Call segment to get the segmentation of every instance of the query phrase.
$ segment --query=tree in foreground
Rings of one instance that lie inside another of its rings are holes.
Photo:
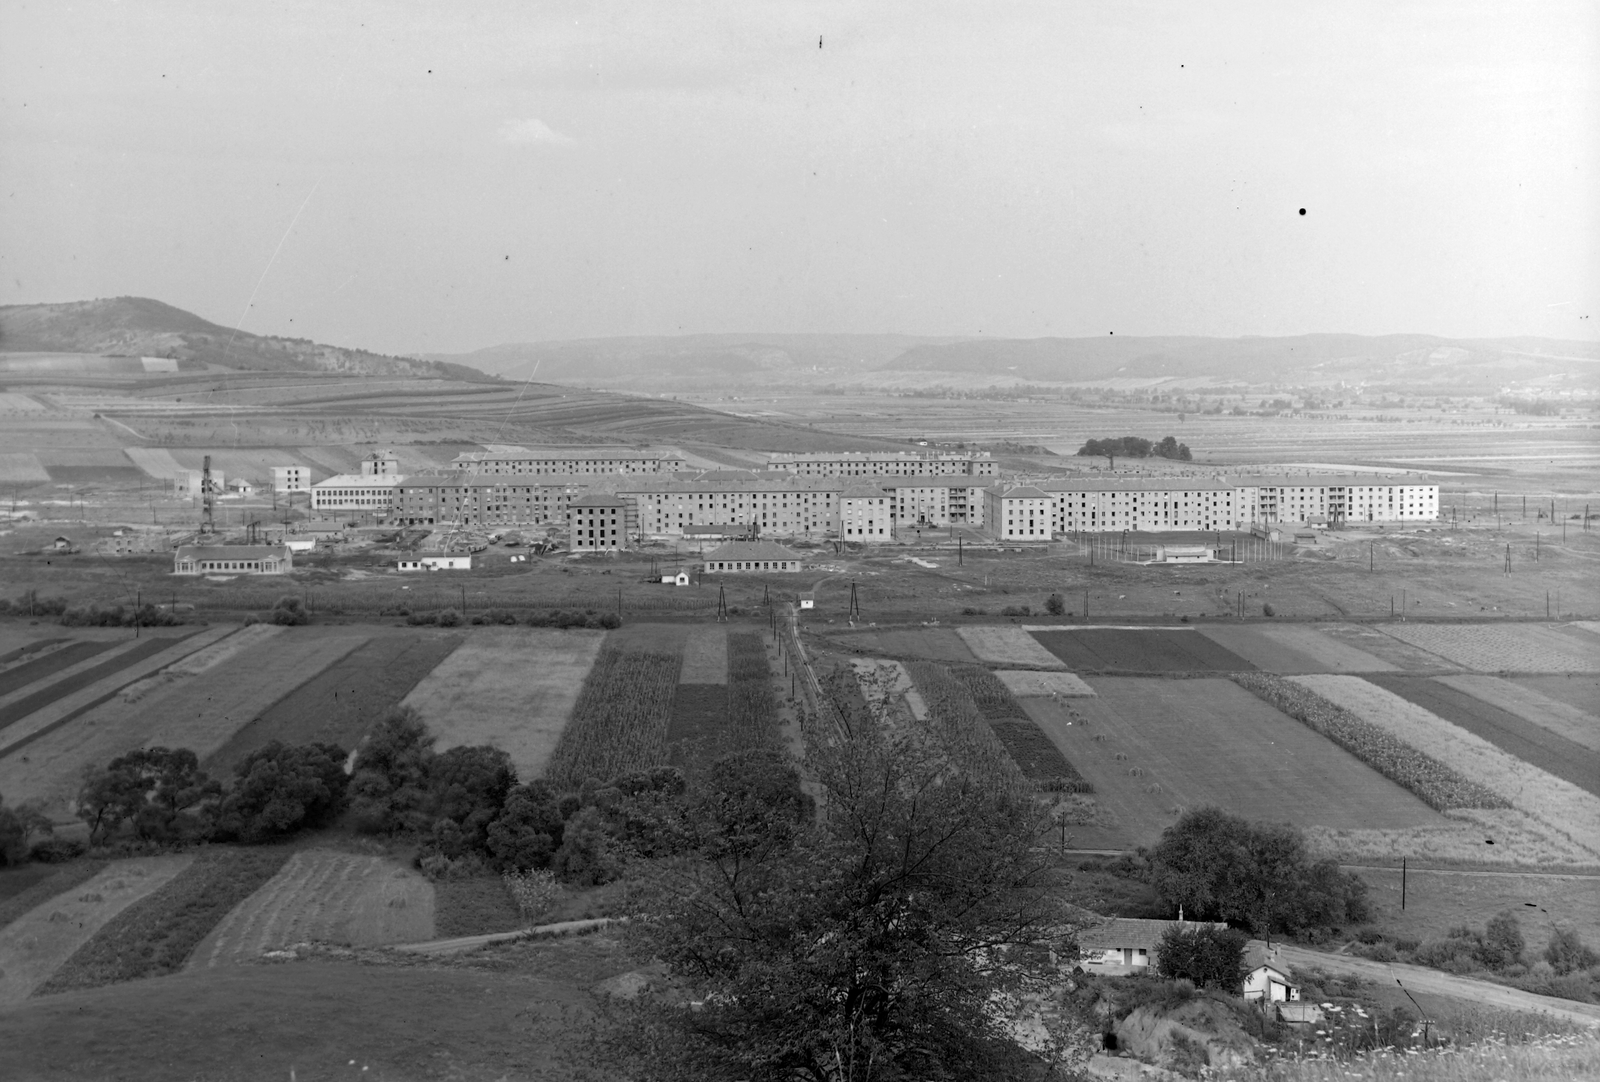
[[[392,834],[426,829],[432,822],[429,778],[436,740],[413,707],[397,707],[382,718],[358,753],[349,787],[352,817],[359,829],[372,833]]]
[[[1075,929],[1047,882],[1048,859],[1035,845],[1048,821],[1048,808],[977,784],[928,730],[885,715],[849,717],[845,736],[830,738],[813,724],[807,751],[808,769],[820,785],[822,814],[815,817],[795,771],[778,756],[728,761],[684,814],[692,851],[640,869],[629,933],[640,951],[664,961],[692,1002],[643,1001],[616,1035],[635,1057],[627,1072],[639,1078],[733,1080],[1013,1079],[1038,1071],[1040,1060],[1020,1045],[1012,1023],[1060,978],[1058,963],[1076,959]]]

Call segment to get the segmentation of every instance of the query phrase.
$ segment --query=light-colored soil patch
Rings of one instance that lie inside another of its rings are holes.
[[[1372,672],[1393,670],[1397,666],[1310,627],[1283,624],[1270,627],[1208,625],[1199,629],[1203,635],[1244,658],[1261,669],[1280,674],[1322,672]]]
[[[254,959],[266,951],[312,940],[355,946],[370,946],[427,940],[433,937],[435,896],[433,885],[417,872],[385,858],[318,849],[296,852],[275,876],[229,913],[195,951],[189,962],[189,970]]]
[[[996,670],[994,674],[1015,697],[1093,697],[1096,693],[1090,685],[1073,673],[1032,671],[1028,670]]]
[[[59,821],[71,820],[68,801],[75,796],[84,766],[104,763],[135,748],[157,745],[189,747],[203,760],[225,743],[240,727],[365,640],[345,629],[302,628],[271,640],[245,663],[219,666],[200,676],[173,682],[131,705],[113,697],[0,761],[0,791],[10,799],[43,800],[46,812]]]
[[[469,639],[415,687],[402,703],[416,708],[438,738],[437,749],[491,744],[509,753],[521,779],[532,779],[541,776],[565,726],[606,635],[596,631],[497,627],[473,631]]]
[[[1406,623],[1384,625],[1382,629],[1386,634],[1444,657],[1462,666],[1482,672],[1515,672],[1544,673],[1600,671],[1600,650],[1586,651],[1569,637],[1551,628],[1535,624],[1475,625],[1435,625]]]
[[[1457,689],[1594,751],[1600,751],[1600,716],[1546,695],[1523,683],[1485,675],[1466,674],[1434,678],[1443,684]]]
[[[683,638],[683,660],[679,682],[683,684],[705,684],[726,685],[728,678],[728,659],[726,633],[726,627],[695,627]]]
[[[0,1010],[22,1002],[113,917],[168,882],[192,861],[192,854],[138,858],[118,861],[65,895],[47,901],[0,931]]]
[[[1096,698],[1067,700],[1023,699],[1023,707],[1094,787],[1096,800],[1116,821],[1115,837],[1091,838],[1085,830],[1079,844],[1103,840],[1129,845],[1150,844],[1186,810],[1211,804],[1254,820],[1363,829],[1395,829],[1442,823],[1444,819],[1418,798],[1304,725],[1272,707],[1229,679],[1095,678]]]
[[[1043,669],[1061,671],[1068,667],[1022,628],[1013,626],[966,626],[958,629],[958,634],[979,660],[986,663],[1022,668]]]
[[[1445,719],[1359,677],[1338,675],[1305,675],[1291,678],[1358,716],[1389,731],[1407,743],[1510,800],[1513,805],[1600,857],[1600,799],[1569,783],[1531,765]]]

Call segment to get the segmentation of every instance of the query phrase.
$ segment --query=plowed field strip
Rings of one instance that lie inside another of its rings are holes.
[[[1530,688],[1543,695],[1569,705],[1595,718],[1600,718],[1600,677],[1583,674],[1572,674],[1564,676],[1527,676],[1517,677],[1512,680],[1517,686]]]
[[[728,680],[729,662],[725,627],[698,628],[691,629],[683,639],[683,665],[680,675],[680,683],[695,685],[726,684]]]
[[[62,647],[45,655],[15,666],[0,673],[0,695],[7,695],[20,690],[32,683],[61,671],[77,663],[110,649],[118,644],[113,641],[78,641]]]
[[[1600,754],[1517,716],[1431,678],[1368,674],[1367,680],[1494,744],[1510,754],[1600,797]]]
[[[1382,629],[1387,635],[1447,658],[1462,666],[1482,672],[1590,672],[1600,670],[1600,650],[1584,650],[1576,642],[1552,629],[1534,624],[1500,625],[1435,625],[1404,623],[1383,625]]]
[[[149,638],[107,660],[87,668],[0,708],[0,732],[31,714],[66,696],[82,690],[100,680],[123,670],[174,645],[174,638]],[[120,644],[103,644],[108,646]]]
[[[1566,702],[1548,696],[1518,681],[1479,674],[1434,677],[1438,682],[1523,719],[1592,752],[1600,753],[1600,710],[1587,712]]]
[[[1199,629],[1201,634],[1267,671],[1282,674],[1324,672],[1365,672],[1394,670],[1394,665],[1309,627],[1282,624],[1273,626],[1207,626]]]
[[[204,762],[208,770],[225,777],[244,756],[275,739],[289,744],[328,742],[353,750],[383,715],[403,700],[414,687],[461,644],[461,636],[425,632],[408,632],[377,636],[267,708],[238,731]]]
[[[1104,628],[1075,631],[1045,631],[1033,633],[1037,639],[1073,671],[1171,672],[1192,671],[1252,671],[1255,666],[1230,650],[1192,630],[1161,629],[1133,630]]]

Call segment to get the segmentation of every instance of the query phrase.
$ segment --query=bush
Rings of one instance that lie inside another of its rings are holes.
[[[305,610],[299,597],[287,595],[278,599],[270,615],[270,619],[273,624],[284,626],[300,626],[310,622],[309,612]]]
[[[535,923],[553,908],[560,895],[560,885],[550,871],[535,870],[526,872],[507,871],[503,878],[506,886],[524,919],[531,924]]]
[[[1264,603],[1262,607],[1263,615],[1267,617],[1275,617],[1275,611],[1271,603]]]
[[[1543,953],[1543,957],[1557,975],[1565,976],[1579,970],[1588,969],[1600,964],[1600,956],[1592,949],[1583,944],[1579,935],[1575,930],[1555,930],[1552,935]]]
[[[547,868],[555,851],[562,845],[566,817],[555,793],[543,780],[518,786],[509,793],[499,814],[486,830],[486,848],[499,867],[509,870],[526,870]]]
[[[0,796],[0,866],[21,864],[29,857],[29,839],[36,834],[48,835],[53,834],[53,825],[49,819],[27,802],[16,808],[7,808]]]
[[[131,823],[139,839],[145,842],[189,842],[209,836],[217,804],[222,795],[222,786],[200,769],[197,756],[191,749],[154,747],[139,749],[113,760],[104,770],[89,769],[77,796],[77,814],[90,826],[92,843],[111,837],[125,823]]]
[[[1045,612],[1051,615],[1062,615],[1065,611],[1065,601],[1059,593],[1053,593],[1046,599],[1045,606]]]
[[[235,785],[221,803],[217,826],[222,835],[253,844],[292,833],[302,828],[324,826],[342,809],[349,779],[343,770],[348,755],[343,748],[328,743],[290,746],[274,741],[248,755],[235,768]]]
[[[1240,994],[1245,976],[1244,954],[1249,938],[1237,929],[1224,928],[1174,926],[1163,935],[1158,946],[1157,973],[1170,979],[1185,979],[1201,987],[1214,987],[1230,994]]]
[[[1502,970],[1521,961],[1525,943],[1518,920],[1510,911],[1504,911],[1493,918],[1487,923],[1479,956],[1485,967],[1494,970]]]
[[[455,609],[446,609],[439,612],[436,620],[437,626],[444,627],[454,627],[460,625],[461,621],[461,616]]]
[[[51,837],[35,843],[29,853],[30,860],[47,864],[66,863],[85,855],[88,851],[88,844],[80,839],[55,838]]]
[[[396,707],[383,718],[358,753],[349,785],[352,818],[358,831],[392,834],[425,829],[434,819],[429,813],[429,773],[435,740],[413,707]]]

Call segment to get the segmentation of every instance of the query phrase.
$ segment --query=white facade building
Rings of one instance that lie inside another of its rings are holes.
[[[320,511],[356,511],[387,517],[393,506],[395,488],[405,481],[400,475],[363,475],[343,474],[333,476],[311,487],[312,509]]]

